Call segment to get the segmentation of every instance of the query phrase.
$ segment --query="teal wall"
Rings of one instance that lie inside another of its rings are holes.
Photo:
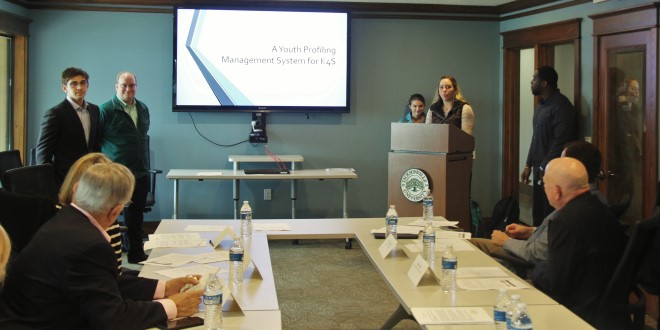
[[[486,217],[500,196],[501,169],[502,65],[500,32],[583,16],[582,33],[582,78],[584,128],[591,134],[592,55],[591,22],[587,15],[644,2],[610,0],[600,4],[586,4],[537,15],[498,22],[374,19],[352,19],[351,113],[345,114],[271,114],[267,120],[270,150],[277,154],[301,154],[306,158],[302,168],[351,167],[356,169],[359,179],[349,182],[349,215],[353,217],[383,216],[387,208],[387,158],[390,122],[398,120],[409,94],[419,92],[431,100],[440,75],[449,74],[456,76],[464,94],[475,110],[476,159],[473,169],[472,194]],[[42,114],[65,97],[60,88],[59,75],[66,66],[78,66],[89,71],[91,84],[87,99],[98,105],[113,96],[115,73],[120,70],[134,70],[139,80],[138,97],[149,105],[151,110],[152,166],[167,171],[173,168],[223,169],[231,167],[226,158],[230,154],[267,154],[262,145],[256,148],[246,144],[228,148],[216,147],[196,134],[191,115],[201,132],[217,143],[229,144],[246,139],[250,129],[250,114],[172,113],[171,108],[172,53],[172,16],[167,14],[40,10],[26,11],[0,0],[0,9],[28,17],[33,21],[30,26],[28,147],[36,146]],[[231,182],[183,182],[180,189],[181,201],[180,217],[188,218],[232,218]],[[303,181],[298,185],[297,218],[341,217],[341,182]],[[241,199],[251,200],[257,218],[285,218],[290,216],[289,182],[243,182]],[[172,211],[172,183],[163,176],[158,179],[157,208],[146,217],[152,219],[170,218]],[[273,201],[262,201],[262,190],[273,188]]]
[[[440,75],[455,74],[476,112],[477,159],[473,182],[478,183],[474,198],[490,205],[498,189],[496,185],[482,183],[489,181],[499,164],[498,94],[497,89],[499,58],[483,54],[498,54],[497,22],[475,22],[354,19],[352,25],[351,114],[310,114],[309,119],[303,114],[269,114],[267,120],[270,150],[277,154],[301,154],[306,158],[302,168],[353,167],[360,178],[349,183],[349,215],[356,217],[382,216],[387,208],[387,156],[390,138],[390,122],[398,120],[409,95],[417,91],[431,99]],[[246,143],[235,147],[221,148],[208,143],[196,133],[189,113],[172,113],[171,107],[172,53],[172,15],[160,14],[35,10],[31,14],[28,140],[29,148],[37,143],[41,118],[46,110],[64,98],[59,81],[60,70],[69,66],[79,66],[90,73],[90,87],[87,100],[98,105],[113,96],[115,73],[120,70],[133,70],[138,76],[138,98],[146,102],[151,109],[152,167],[168,170],[174,168],[229,168],[228,154],[266,154],[263,146],[253,147]],[[188,218],[232,218],[231,182],[184,182],[181,186],[181,216]],[[340,217],[342,185],[339,181],[301,181],[298,187],[297,216],[301,218]],[[242,182],[241,198],[252,201],[255,217],[286,218],[290,215],[289,182]],[[199,130],[212,140],[222,144],[229,144],[246,139],[250,129],[250,114],[191,113]],[[172,213],[172,182],[161,176],[158,182],[157,209],[146,216],[153,219],[168,218]],[[262,201],[263,188],[273,188],[273,201]]]

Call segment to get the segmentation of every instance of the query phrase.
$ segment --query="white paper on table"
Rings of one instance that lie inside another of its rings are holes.
[[[208,246],[209,241],[202,239],[196,241],[194,240],[164,240],[148,241],[144,243],[144,250],[150,250],[156,248],[183,247],[201,247]]]
[[[184,231],[189,232],[189,231],[194,232],[219,232],[225,229],[228,226],[218,225],[189,225],[185,227]]]
[[[446,239],[451,238],[470,239],[471,237],[471,233],[469,232],[462,232],[446,230],[438,230],[440,231],[436,231],[436,240],[437,238]]]
[[[253,227],[255,231],[290,231],[291,229],[290,225],[287,223],[254,223],[253,221]]]
[[[510,290],[515,289],[520,289],[529,288],[529,286],[526,282],[517,280],[513,278],[509,277],[507,278],[491,278],[457,279],[457,285],[461,288],[467,290],[495,290],[501,288],[505,288]]]
[[[204,264],[216,262],[227,261],[229,260],[229,251],[216,251],[208,253],[199,254],[195,255],[200,257],[199,258],[194,260],[195,263]]]
[[[412,307],[411,310],[412,314],[419,324],[425,325],[430,324],[493,324],[494,322],[492,318],[483,307],[428,307],[420,308]]]
[[[441,220],[433,220],[432,222],[434,227],[438,228],[439,227],[445,227],[454,226],[458,225],[459,221],[449,221],[445,218],[441,216],[436,216],[433,218],[438,218]],[[424,227],[425,227],[427,222],[422,219],[418,219],[408,224],[411,226]]]
[[[206,275],[212,273],[223,272],[227,272],[227,270],[217,267],[208,265],[195,265],[191,266],[176,268],[166,269],[155,271],[155,273],[171,278],[184,277],[188,275],[195,275],[197,274],[202,275]]]
[[[461,267],[457,269],[456,278],[482,278],[507,277],[508,275],[501,269],[497,267]]]
[[[199,176],[222,176],[222,171],[207,171],[203,172],[197,172],[196,175]]]
[[[397,226],[397,234],[409,234],[418,235],[421,231],[420,227],[405,225],[400,225],[402,226]],[[382,234],[386,233],[386,227],[382,227],[378,229],[372,229],[371,232],[373,234]]]
[[[451,243],[455,251],[472,251],[476,248],[465,240],[453,238],[445,239],[438,239],[436,235],[435,251],[444,251],[447,245]],[[422,240],[412,240],[412,244],[405,245],[406,248],[411,252],[415,253],[422,252]]]
[[[139,263],[145,264],[165,266],[176,267],[186,264],[200,258],[198,255],[179,254],[173,253],[153,258],[149,258],[149,259]]]
[[[171,233],[169,234],[152,234],[148,235],[149,241],[162,241],[183,240],[200,240],[201,236],[197,233]]]

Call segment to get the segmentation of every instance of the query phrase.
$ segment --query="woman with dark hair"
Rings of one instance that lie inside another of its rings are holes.
[[[474,118],[474,114],[472,108],[463,97],[456,79],[452,76],[446,75],[441,78],[432,104],[426,117],[426,123],[453,124],[467,133],[473,136]]]
[[[423,123],[427,120],[424,113],[425,105],[425,101],[424,97],[420,94],[414,94],[410,96],[407,108],[403,117],[398,121],[401,123]]]

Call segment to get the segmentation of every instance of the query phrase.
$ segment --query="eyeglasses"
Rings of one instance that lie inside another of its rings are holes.
[[[79,86],[83,87],[88,85],[88,83],[86,80],[83,80],[79,81],[69,81],[67,85],[73,88],[77,88]]]
[[[132,89],[137,87],[137,84],[119,84],[119,85],[122,89],[126,89],[127,88]]]

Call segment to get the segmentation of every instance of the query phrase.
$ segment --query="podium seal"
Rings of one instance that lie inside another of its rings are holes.
[[[413,202],[419,202],[425,197],[425,193],[428,188],[429,190],[429,181],[427,175],[421,170],[416,168],[412,168],[403,173],[400,182],[402,194],[409,200]]]

